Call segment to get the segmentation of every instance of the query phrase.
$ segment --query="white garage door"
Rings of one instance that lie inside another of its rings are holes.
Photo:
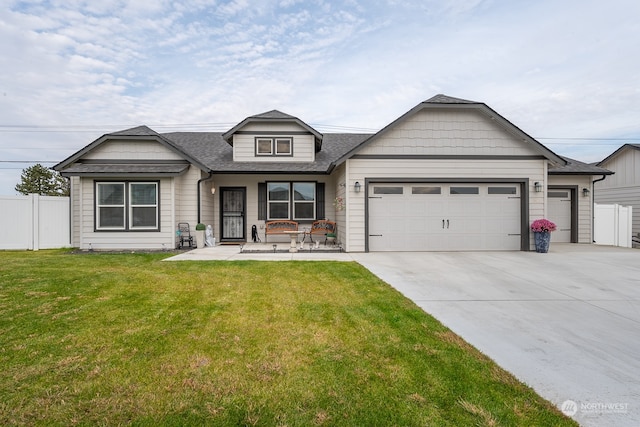
[[[521,250],[520,184],[450,184],[410,183],[388,184],[369,184],[369,251],[451,251],[474,250]]]
[[[557,228],[556,231],[551,234],[551,239],[553,242],[564,243],[571,243],[571,191],[562,189],[563,190],[549,190],[547,195],[548,205],[548,218],[555,223]]]

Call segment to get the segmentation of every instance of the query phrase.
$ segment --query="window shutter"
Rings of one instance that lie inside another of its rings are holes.
[[[267,216],[267,190],[266,183],[258,183],[258,220],[266,220]]]
[[[316,219],[322,219],[326,217],[325,210],[325,183],[318,182],[316,185]]]

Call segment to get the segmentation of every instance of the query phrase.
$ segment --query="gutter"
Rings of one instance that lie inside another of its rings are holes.
[[[213,177],[213,172],[211,171],[210,170],[208,176],[197,181],[197,223],[201,223],[201,183],[212,179]]]
[[[591,220],[592,228],[592,243],[595,243],[594,237],[595,229],[595,183],[598,182],[603,181],[608,175],[603,174],[601,178],[592,181],[591,187],[592,199],[592,204],[591,208],[592,212],[592,222]]]

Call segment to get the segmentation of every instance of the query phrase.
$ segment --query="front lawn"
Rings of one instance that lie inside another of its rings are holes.
[[[544,426],[576,425],[551,405],[358,264],[333,262],[160,262],[167,254],[75,254],[65,251],[0,252],[0,425],[146,425],[383,426],[447,426],[501,425]]]

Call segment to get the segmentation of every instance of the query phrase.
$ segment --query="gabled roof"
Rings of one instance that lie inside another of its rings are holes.
[[[628,149],[633,149],[640,150],[640,144],[625,144],[616,150],[611,154],[601,161],[597,163],[597,167],[602,165],[616,156],[622,152]]]
[[[561,156],[567,163],[566,165],[558,166],[550,166],[548,169],[548,175],[611,175],[615,173],[611,171],[593,164],[589,164],[573,159],[567,157]]]
[[[442,94],[439,94],[421,103],[385,127],[341,158],[335,163],[340,164],[353,155],[360,149],[376,140],[394,128],[400,123],[405,121],[420,112],[427,109],[457,108],[460,109],[473,109],[483,114],[495,122],[505,130],[530,146],[541,155],[550,161],[559,165],[565,165],[566,161],[492,109],[483,103],[453,97]]]
[[[54,170],[61,171],[80,159],[86,154],[107,141],[120,140],[151,141],[155,141],[175,152],[189,162],[204,170],[208,170],[206,166],[198,160],[190,155],[173,142],[146,126],[143,125],[121,131],[116,132],[103,135],[85,147],[53,167]]]
[[[320,151],[322,147],[323,135],[307,124],[298,118],[287,114],[277,110],[271,110],[271,111],[248,117],[228,131],[221,135],[224,140],[231,145],[233,145],[232,136],[249,123],[275,123],[279,122],[284,123],[295,123],[313,135],[315,139],[316,152]]]

